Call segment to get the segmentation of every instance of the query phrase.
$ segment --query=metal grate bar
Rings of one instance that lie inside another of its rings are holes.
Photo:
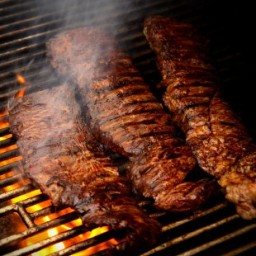
[[[0,246],[2,246],[10,243],[15,241],[16,242],[20,241],[20,240],[28,237],[38,233],[45,230],[56,227],[56,226],[67,223],[68,222],[77,219],[77,216],[73,213],[69,213],[63,216],[59,216],[57,219],[51,220],[49,221],[36,226],[34,225],[28,229],[20,233],[12,235],[5,239],[1,239],[0,242]],[[48,240],[46,241],[50,241],[52,240]]]
[[[188,256],[195,255],[200,252],[202,252],[207,249],[209,249],[209,248],[220,244],[233,238],[241,235],[248,232],[249,231],[256,229],[256,224],[252,224],[248,226],[247,226],[236,231],[228,234],[224,236],[218,238],[200,246],[191,250],[188,250],[184,253],[180,254],[180,256]],[[243,250],[251,248],[254,246],[256,246],[256,242],[255,242],[251,244],[250,245],[249,247],[245,247]]]
[[[179,243],[184,242],[184,241],[199,235],[207,231],[211,230],[220,226],[227,223],[239,218],[240,217],[236,214],[235,214],[217,222],[215,222],[197,230],[195,230],[189,233],[187,233],[179,237],[177,237],[173,239],[159,245],[153,249],[147,252],[142,254],[141,256],[146,256],[154,254],[154,253],[162,251],[169,247],[170,247]],[[209,244],[211,243],[207,243],[207,245]],[[222,240],[222,238],[219,239]]]
[[[113,238],[113,232],[107,232],[94,237],[89,239],[83,242],[78,243],[80,244],[75,244],[71,246],[59,251],[55,253],[50,254],[50,256],[59,256],[70,255],[71,253],[75,253],[80,251],[94,246],[102,242],[104,242],[110,239],[111,238]]]
[[[10,253],[5,254],[4,256],[13,256],[28,255],[28,253],[32,253],[37,251],[45,247],[61,241],[62,241],[67,238],[78,234],[82,231],[77,228],[73,228],[73,229],[60,234],[43,240],[43,241],[36,243],[32,245],[28,246],[25,247]],[[37,229],[35,233],[31,231],[30,234],[36,233],[38,232]],[[49,227],[51,227],[50,225]],[[32,230],[31,228],[30,230]]]
[[[27,184],[29,185],[26,185],[20,188],[0,194],[0,200],[5,201],[3,200],[8,200],[15,197],[25,194],[25,193],[30,191],[34,188],[33,187],[31,184]]]
[[[164,226],[162,229],[163,232],[167,231],[180,226],[188,223],[194,221],[194,220],[208,215],[216,212],[220,210],[225,208],[227,205],[226,201],[215,206],[210,208],[210,209],[205,210],[196,214],[191,218],[187,218],[179,220],[175,222]]]
[[[155,57],[149,47],[142,33],[142,22],[144,17],[151,14],[165,14],[195,22],[211,40],[213,58],[224,83],[230,83],[238,78],[235,70],[243,71],[246,75],[246,61],[242,59],[241,54],[226,43],[226,34],[227,28],[219,24],[209,24],[202,11],[203,5],[194,6],[191,1],[182,0],[136,1],[121,1],[115,0],[109,5],[103,0],[95,0],[93,4],[99,4],[101,8],[93,8],[83,9],[87,1],[72,0],[73,6],[71,10],[77,14],[70,18],[69,22],[65,22],[64,11],[52,8],[56,1],[49,0],[37,1],[46,3],[42,11],[34,0],[23,1],[19,0],[0,0],[0,66],[1,70],[0,79],[0,93],[1,105],[6,103],[21,88],[16,79],[17,74],[22,74],[28,82],[28,91],[41,89],[47,86],[56,86],[56,81],[46,59],[45,44],[49,37],[64,29],[87,25],[98,25],[107,29],[116,28],[113,32],[120,43],[132,57],[146,79],[152,81],[157,80],[157,73],[155,67]],[[211,206],[191,215],[176,215],[154,209],[149,201],[140,205],[153,217],[164,223],[162,230],[162,236],[157,246],[140,255],[180,255],[184,256],[201,255],[206,255],[209,251],[214,252],[224,244],[228,244],[229,248],[221,255],[227,256],[244,254],[256,249],[256,240],[250,234],[256,230],[255,221],[243,222],[222,196],[218,202],[212,202]],[[48,215],[56,213],[56,208],[51,204],[37,211],[28,212],[29,207],[45,202],[50,199],[42,194],[37,195],[19,202],[8,205],[9,201],[21,195],[32,192],[36,189],[33,185],[29,183],[17,189],[0,194],[1,205],[0,216],[6,216],[17,213],[25,225],[26,230],[9,236],[0,240],[0,249],[13,243],[19,245],[20,241],[28,239],[40,233],[78,218],[77,213],[62,214],[51,221],[36,225],[37,221]],[[0,131],[0,175],[9,174],[8,178],[0,180],[0,189],[13,184],[23,177],[17,174],[20,157],[15,158],[18,150],[7,150],[9,146],[13,145],[14,139],[9,131],[8,123],[3,122]],[[79,235],[89,230],[82,226],[78,226],[54,236],[13,251],[8,251],[6,255],[27,255],[59,242]],[[101,235],[72,245],[50,255],[69,255],[89,248],[116,236],[112,230]],[[241,245],[237,245],[232,242],[240,237],[245,239],[248,243]],[[110,250],[106,249],[94,254],[103,255],[109,254]],[[215,234],[201,241],[200,239],[207,233]],[[74,6],[77,2],[81,2],[81,6]],[[63,4],[69,0],[62,0]],[[10,177],[11,172],[16,173]],[[132,6],[131,2],[137,3]],[[217,234],[220,229],[221,234]]]
[[[17,175],[9,178],[4,179],[6,180],[0,180],[0,187],[7,186],[16,182],[22,179],[23,176],[21,175]]]
[[[246,255],[242,253],[245,253],[249,251],[250,251],[250,249],[256,248],[256,242],[254,241],[255,242],[248,243],[243,246],[240,247],[234,250],[232,250],[229,252],[222,255],[223,256],[229,256],[244,255]]]

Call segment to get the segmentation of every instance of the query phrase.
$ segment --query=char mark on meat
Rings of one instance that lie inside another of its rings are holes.
[[[67,83],[54,88],[30,94],[11,104],[9,120],[12,133],[16,136],[19,149],[23,159],[22,171],[29,177],[51,198],[54,205],[68,205],[80,213],[84,224],[91,228],[106,225],[115,230],[127,230],[127,243],[121,249],[137,248],[144,244],[150,246],[156,242],[160,231],[160,224],[146,215],[143,210],[138,207],[135,199],[125,179],[119,175],[118,168],[106,153],[101,145],[93,138],[83,120],[81,109],[76,100],[75,93]]]
[[[240,216],[246,219],[251,219],[256,217],[256,146],[252,141],[240,119],[232,110],[230,106],[221,98],[216,71],[208,58],[209,58],[206,40],[202,36],[191,24],[178,21],[170,18],[159,16],[146,18],[144,25],[144,33],[151,47],[156,54],[157,64],[162,77],[162,81],[160,85],[164,90],[163,97],[163,101],[172,114],[174,122],[185,132],[187,142],[190,146],[202,169],[216,177],[219,183],[223,189],[227,199],[234,203]]]
[[[154,199],[156,207],[171,211],[187,211],[196,209],[203,204],[216,189],[216,183],[207,179],[203,179],[197,182],[185,181],[187,176],[195,166],[196,162],[189,148],[182,139],[178,138],[176,128],[172,123],[169,115],[164,110],[161,104],[151,92],[149,87],[142,78],[129,57],[119,49],[115,40],[102,30],[94,28],[78,28],[57,35],[49,41],[47,48],[52,65],[61,75],[69,77],[78,87],[85,104],[91,130],[98,139],[114,151],[128,158],[130,163],[126,173],[132,182],[134,190],[146,197]]]

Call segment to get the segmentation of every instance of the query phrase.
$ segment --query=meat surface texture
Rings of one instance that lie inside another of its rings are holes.
[[[17,139],[17,144],[23,159],[22,170],[29,177],[51,198],[54,205],[67,205],[78,211],[81,215],[84,225],[92,228],[106,225],[115,230],[122,230],[127,231],[127,243],[116,247],[121,250],[145,245],[150,246],[156,242],[161,230],[160,224],[146,215],[144,211],[138,206],[125,179],[119,175],[118,169],[108,156],[101,145],[92,137],[83,121],[80,107],[76,101],[74,92],[67,83],[54,88],[30,94],[11,104],[9,117],[11,130]]]
[[[256,146],[239,118],[232,110],[230,106],[221,98],[216,71],[210,61],[206,41],[198,31],[191,24],[174,20],[168,17],[154,16],[146,19],[144,25],[144,33],[151,47],[156,54],[157,64],[162,77],[162,81],[159,86],[164,90],[163,97],[163,101],[172,114],[174,122],[185,132],[187,143],[191,146],[192,150],[202,169],[208,173],[216,177],[224,192],[227,199],[235,204],[238,214],[245,219],[251,219],[256,217]]]
[[[146,197],[153,199],[157,208],[172,211],[187,211],[196,209],[206,201],[216,188],[215,183],[207,179],[199,180],[195,182],[184,180],[194,167],[196,163],[189,147],[177,136],[177,132],[170,119],[170,115],[165,112],[162,105],[153,95],[149,87],[144,81],[128,56],[118,48],[116,41],[101,29],[93,28],[78,28],[57,35],[48,42],[47,49],[52,65],[61,75],[69,77],[79,88],[81,96],[85,103],[86,113],[88,113],[87,121],[90,125],[92,131],[97,138],[115,152],[129,158],[129,166],[127,170],[127,175],[132,182],[134,190]]]

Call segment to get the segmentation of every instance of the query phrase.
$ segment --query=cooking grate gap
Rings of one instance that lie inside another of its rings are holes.
[[[71,254],[83,251],[84,254],[84,255],[88,255],[88,252],[89,250],[92,250],[92,247],[97,246],[101,251],[100,247],[101,243],[105,243],[107,241],[116,237],[116,235],[114,231],[111,231],[104,233],[88,239],[84,241],[77,244],[71,245],[71,246],[59,251],[55,253],[52,253],[51,256],[58,256],[67,255],[71,255]],[[108,252],[113,250],[115,246],[113,245],[112,244],[112,249],[107,248],[108,255],[112,255],[113,254],[108,254],[110,253]],[[89,254],[90,255],[98,255],[98,252],[94,253]],[[117,245],[118,246],[119,246],[123,243],[122,242]],[[100,254],[104,255],[105,254],[101,252]],[[97,249],[94,248],[95,251],[97,251]],[[85,251],[83,250],[87,249],[88,251]],[[117,235],[120,236],[120,233]]]
[[[127,22],[125,23],[129,22],[125,19],[124,15],[127,15],[127,19],[131,20],[135,23],[136,21],[138,25],[138,19],[141,19],[142,15],[141,16],[141,11],[143,12],[142,13],[147,11],[147,9],[151,9],[158,8],[158,10],[162,3],[164,5],[164,1],[161,3],[152,3],[148,6],[141,6],[141,10],[136,9],[131,7],[128,12],[122,5],[122,9],[117,7],[113,15],[110,21],[108,18],[108,22],[105,22],[109,27],[111,23],[111,20],[116,24],[115,18],[117,21],[120,16]],[[37,30],[41,28],[42,26],[42,31],[48,31],[47,27],[51,25],[51,23],[48,22],[44,23],[44,21],[37,17],[38,21],[39,22],[35,22],[29,26],[25,26],[24,30],[20,29],[16,31],[9,32],[9,35],[15,35],[12,33],[16,33],[21,34],[19,33],[27,31],[26,34],[29,31],[30,34],[36,34],[34,30],[37,29]],[[95,20],[98,23],[104,23],[105,18],[107,17],[103,15],[89,14],[93,17],[86,17],[86,22],[90,22],[87,24],[94,24]],[[69,20],[69,24],[75,21],[83,19],[83,13],[78,13],[80,12],[82,8],[80,6],[76,13],[76,17]],[[53,23],[60,22],[61,19],[55,17],[51,22]],[[165,5],[161,8],[166,9],[167,6]],[[2,36],[8,36],[3,34],[2,34]],[[85,23],[81,25],[86,25],[86,23]],[[130,24],[127,24],[128,28]],[[129,31],[127,27],[126,31]],[[14,37],[17,38],[17,35]],[[39,25],[37,24],[35,23],[39,23]],[[23,35],[23,37],[27,35]],[[20,21],[19,24],[21,23]],[[6,40],[9,41],[11,40]]]
[[[37,48],[37,49],[26,52],[15,56],[14,58],[10,59],[9,60],[2,63],[0,63],[0,68],[4,71],[2,72],[10,70],[10,68],[14,66],[14,65],[18,65],[17,66],[22,64],[22,66],[26,66],[26,65],[29,61],[27,60],[39,59],[45,57],[45,49],[41,50]]]
[[[58,6],[58,0],[55,4],[52,1],[47,4],[47,2],[41,3],[36,4],[34,1],[30,3],[31,8],[30,8],[29,12],[16,12],[2,18],[8,19],[12,18],[11,22],[6,22],[6,24],[13,26],[17,25],[15,24],[22,25],[29,21],[34,23],[41,22],[50,18],[52,19],[56,19],[56,17],[60,17],[65,18],[64,16],[69,15],[69,12],[65,13],[63,7],[63,13]],[[110,2],[109,4],[105,4],[101,5],[101,8],[96,8],[97,5],[101,4],[102,1],[96,1],[91,5],[93,9],[87,15],[88,19],[92,19],[98,16],[104,16],[104,14],[112,12],[113,14],[117,13],[118,0],[114,5],[114,1]],[[72,8],[72,13],[76,13],[80,10],[84,10],[84,8],[88,8],[89,2],[74,1]],[[127,10],[123,5],[127,5],[129,7],[130,3],[122,3],[122,10]],[[65,1],[62,1],[61,5],[63,6],[65,5]],[[24,14],[28,14],[22,19],[21,15],[25,15]],[[67,5],[67,0],[66,3]]]
[[[21,10],[18,12],[13,12],[7,15],[2,15],[0,18],[0,20],[1,24],[6,24],[0,26],[0,28],[6,26],[8,26],[8,24],[12,24],[16,22],[18,19],[21,22],[29,17],[34,17],[30,14],[34,14],[37,9],[35,8],[30,8],[25,10]]]
[[[208,209],[200,211],[191,215],[187,214],[186,216],[185,213],[183,219],[180,214],[170,214],[165,217],[160,219],[161,223],[165,226],[162,227],[163,232],[168,232],[181,227],[184,226],[186,227],[187,223],[189,225],[194,225],[194,223],[198,223],[198,225],[202,225],[206,223],[211,223],[221,218],[224,218],[230,215],[228,214],[230,213],[225,213],[227,208],[227,204],[225,201],[218,204],[214,204],[213,206],[208,208]],[[222,216],[218,216],[222,211],[226,214],[222,214]],[[172,220],[171,224],[170,220]]]
[[[35,52],[30,52],[27,54],[16,56],[17,57],[11,60],[5,61],[4,63],[0,64],[0,67],[3,71],[3,73],[9,71],[10,73],[11,67],[16,66],[25,66],[32,60],[39,60],[44,58],[45,57],[45,53],[44,49],[43,51],[38,50]]]
[[[0,161],[4,161],[8,160],[7,161],[11,158],[14,158],[20,156],[19,152],[18,151],[16,147],[15,149],[11,149],[5,152],[0,154]],[[8,146],[7,148],[9,148]]]
[[[70,19],[70,24],[65,24],[64,11],[52,8],[56,5],[56,1],[45,0],[44,13],[40,11],[35,1],[29,0],[25,1],[1,0],[0,5],[2,32],[0,42],[1,69],[0,96],[2,105],[19,90],[20,86],[16,80],[16,74],[21,73],[28,82],[28,92],[40,90],[46,86],[57,86],[56,81],[49,68],[45,68],[48,64],[45,60],[45,51],[44,44],[50,37],[64,28],[75,27],[86,24],[91,25],[100,25],[107,29],[116,28],[115,33],[116,37],[132,57],[135,63],[147,81],[153,84],[159,79],[156,71],[154,58],[141,31],[143,16],[151,14],[164,14],[176,17],[180,19],[187,19],[198,25],[210,40],[213,60],[219,72],[228,96],[236,90],[234,83],[245,84],[248,78],[245,74],[251,75],[246,62],[236,49],[229,46],[226,34],[228,27],[219,22],[210,24],[206,23],[203,5],[194,6],[191,1],[167,0],[155,1],[133,1],[137,5],[131,6],[130,1],[126,1],[123,5],[122,1],[114,1],[115,5],[103,5],[103,0],[92,1],[101,4],[103,8],[93,9],[88,16],[91,20],[85,21],[82,10],[87,1],[72,1],[72,3],[81,2],[80,8],[74,7],[73,11],[77,10],[76,17]],[[177,252],[184,256],[199,255],[220,255],[224,252],[226,256],[234,255],[255,254],[256,246],[254,240],[255,227],[252,221],[244,222],[236,215],[233,207],[225,202],[222,195],[219,200],[213,201],[207,206],[193,214],[172,214],[155,210],[150,201],[140,205],[153,217],[159,220],[163,225],[163,231],[159,244],[160,250],[152,251],[147,255],[173,255]],[[1,216],[7,216],[11,214],[22,216],[26,227],[28,239],[42,231],[39,220],[48,215],[57,213],[63,209],[54,207],[50,204],[39,210],[35,211],[31,210],[35,205],[48,202],[48,198],[42,194],[29,198],[0,208]],[[0,178],[16,170],[20,160],[11,163],[12,152],[2,152],[13,144],[13,137],[8,137],[10,134],[8,126],[0,130],[0,146]],[[48,240],[44,245],[38,244],[29,248],[24,247],[21,255],[26,255],[46,247],[50,244],[79,235],[81,231],[78,227],[66,232],[66,238],[60,236]],[[22,192],[23,187],[16,189],[12,194],[8,192],[0,194],[0,200],[7,203],[21,193],[25,193],[33,192],[36,188],[30,183],[27,188]],[[92,240],[81,245],[76,244],[52,255],[68,255],[90,247],[94,244]],[[13,184],[17,181],[17,172],[6,179],[0,181],[1,189]],[[105,249],[92,255],[109,255],[109,250]],[[107,233],[103,241],[115,235],[112,231]],[[122,25],[117,22],[120,17],[124,19]],[[72,219],[78,218],[75,213],[71,213]],[[10,246],[7,252],[15,254]],[[237,80],[238,76],[243,77],[244,74],[246,79]],[[60,225],[57,219],[53,228]],[[25,237],[21,237],[14,241],[21,241]],[[101,240],[95,239],[95,245]],[[113,17],[108,18],[110,12]],[[55,12],[57,17],[52,17]],[[242,243],[242,239],[247,243]],[[119,8],[124,6],[128,8]]]
[[[26,81],[25,85],[26,87],[26,92],[29,92],[32,87],[37,87],[37,84],[40,83],[45,82],[45,84],[44,88],[46,88],[51,81],[55,79],[57,83],[57,78],[54,72],[49,67],[45,66],[44,65],[45,62],[34,62],[34,67],[28,70],[26,68],[24,69],[18,69],[15,71],[15,75],[14,73],[10,74],[10,79],[8,80],[9,82],[4,83],[0,85],[1,90],[6,92],[6,94],[11,93],[13,89],[14,90],[16,91],[20,90],[23,85],[19,84],[17,81],[17,75],[20,74],[23,76]],[[9,83],[10,86],[9,91],[6,89],[6,85]],[[7,105],[5,105],[6,109]]]
[[[44,27],[43,31],[47,30],[47,27],[56,23],[63,27],[63,26],[67,25],[66,22],[71,23],[75,21],[83,21],[83,25],[89,24],[98,23],[102,23],[108,17],[108,22],[109,24],[116,19],[125,14],[131,15],[132,12],[139,14],[141,13],[137,9],[132,7],[129,3],[126,3],[129,8],[128,9],[124,8],[123,3],[122,8],[118,8],[118,6],[113,5],[101,5],[105,9],[99,8],[93,10],[84,17],[84,10],[80,5],[75,6],[73,12],[77,15],[74,15],[67,20],[65,20],[65,12],[64,17],[58,16],[60,15],[55,15],[55,17],[49,21],[49,16],[47,20],[47,15],[43,16],[41,15],[34,17],[39,21],[32,20],[33,22],[30,26],[26,26],[22,29],[11,31],[7,30],[7,34],[2,34],[0,37],[7,37],[15,34],[19,35],[20,34],[28,31],[31,33],[33,33],[35,29],[39,29]],[[109,21],[109,17],[106,14],[113,11],[113,14]],[[155,4],[152,5],[151,8],[155,6]],[[18,23],[22,25],[22,21]],[[102,13],[100,16],[100,9]],[[46,20],[49,22],[43,22]],[[52,2],[49,6],[51,6]],[[60,12],[58,9],[58,13]]]
[[[26,92],[27,94],[40,89],[42,90],[43,89],[55,86],[58,86],[60,82],[52,71],[52,70],[42,68],[42,70],[39,65],[38,69],[32,69],[25,73],[30,79],[26,84]],[[4,100],[3,104],[4,104],[4,102],[6,107],[8,103],[12,97],[14,97],[17,92],[19,92],[22,87],[22,86],[18,84],[15,80],[15,78],[12,79],[13,83],[10,84],[10,88],[6,88],[4,87],[1,89],[5,92],[0,95],[0,99]],[[22,74],[23,70],[17,70],[17,74]],[[8,128],[4,128],[6,129],[1,132],[5,133],[9,132],[8,131]],[[47,78],[43,78],[43,74],[47,76]],[[11,77],[15,76],[12,73]]]
[[[14,160],[14,161],[10,163],[11,162],[6,161],[2,162],[0,162],[0,174],[7,172],[13,168],[16,168],[20,159],[15,160],[17,159]]]
[[[8,133],[5,133],[5,134],[1,136],[1,134],[0,137],[1,137],[0,142],[0,147],[2,148],[7,146],[12,145],[14,144],[14,140],[12,134]]]
[[[195,235],[190,237],[184,241],[183,242],[184,246],[177,248],[177,250],[181,251],[179,250],[185,251],[183,248],[186,248],[186,251],[191,251],[189,249],[189,248],[193,248],[194,249],[190,249],[194,251],[196,246],[200,247],[200,250],[203,251],[202,245],[206,245],[211,246],[212,241],[215,241],[217,237],[221,245],[225,239],[230,239],[234,236],[239,235],[232,232],[235,230],[239,230],[240,226],[241,227],[240,223],[235,223],[240,221],[239,220],[238,216],[234,215],[215,223],[212,225],[208,225],[207,229],[205,229],[205,228],[193,231]],[[220,255],[215,250],[214,248],[215,253],[217,253],[216,255]],[[227,242],[230,243],[230,241]],[[210,249],[213,250],[213,248]]]
[[[33,187],[32,184],[27,184],[22,187],[9,191],[6,192],[2,194],[0,194],[0,199],[3,200],[9,200],[13,198],[17,197],[31,191],[32,189],[33,191]]]
[[[229,217],[219,221],[210,225],[207,225],[202,228],[192,230],[189,232],[184,233],[180,235],[175,232],[175,237],[170,238],[166,238],[166,235],[163,237],[168,241],[164,241],[154,248],[145,253],[144,253],[140,256],[155,255],[168,255],[168,253],[171,253],[171,255],[180,255],[184,250],[188,251],[191,247],[193,248],[195,244],[195,241],[200,244],[201,243],[200,238],[200,236],[203,236],[204,232],[210,232],[216,228],[221,226],[230,221],[232,221],[238,217],[237,215],[233,215]]]
[[[256,255],[256,245],[255,241],[248,243],[243,241],[243,245],[242,243],[239,248],[236,248],[234,249],[229,246],[226,247],[230,250],[224,254],[221,255],[224,256],[237,256],[252,255]],[[240,242],[242,241],[241,239]],[[209,255],[211,255],[210,253]]]
[[[11,185],[19,181],[23,178],[23,176],[18,174],[18,175],[13,176],[5,179],[6,180],[0,180],[0,188],[3,187]]]
[[[255,225],[247,225],[249,226],[242,227],[242,228],[235,231],[222,236],[216,236],[216,238],[206,243],[187,251],[180,255],[184,256],[197,255],[197,256],[212,255],[227,255],[225,254],[231,251],[235,252],[237,250],[244,253],[248,250],[255,250],[256,248],[256,243],[254,242],[250,243],[246,245],[248,240],[249,242],[253,238],[253,234],[249,234],[251,233],[255,233]],[[254,255],[252,254],[242,254],[245,255]],[[235,254],[231,254],[232,256],[237,254],[233,253]],[[250,238],[248,239],[248,234],[251,239]],[[242,248],[240,247],[242,244]]]
[[[165,232],[164,233],[164,241],[172,240],[176,242],[183,242],[186,240],[192,239],[193,237],[197,237],[201,235],[202,233],[204,234],[210,230],[214,233],[214,230],[218,230],[216,231],[222,230],[223,225],[226,225],[226,223],[231,222],[236,219],[239,218],[237,215],[230,215],[225,218],[214,221],[213,222],[209,221],[204,223],[202,226],[203,220],[196,221],[190,222],[185,225],[178,227],[172,229]]]
[[[24,223],[28,222],[30,224],[26,226],[30,227],[24,231],[8,237],[5,239],[0,240],[0,246],[2,246],[8,244],[12,242],[18,242],[25,238],[32,237],[33,235],[37,235],[41,232],[46,231],[46,230],[58,227],[58,226],[67,224],[77,218],[76,214],[70,213],[67,214],[63,216],[59,216],[58,218],[51,220],[50,220],[39,225],[35,225],[35,224],[29,221],[29,214],[25,213],[25,215],[22,214],[20,217],[23,218]],[[81,226],[78,231],[78,228],[71,228],[77,231],[75,232],[80,232],[82,231],[84,232],[89,230],[84,227],[86,226]],[[75,233],[69,232],[67,233],[70,234],[74,234]],[[25,218],[23,217],[26,216]],[[52,240],[47,240],[50,241]]]

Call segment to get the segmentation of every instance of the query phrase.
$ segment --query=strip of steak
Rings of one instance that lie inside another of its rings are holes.
[[[144,33],[152,49],[155,51],[159,70],[162,76],[162,81],[160,85],[164,91],[163,100],[165,104],[173,115],[173,120],[185,133],[187,142],[190,146],[202,169],[208,173],[216,177],[224,191],[226,198],[235,204],[238,212],[243,219],[251,219],[256,217],[256,147],[246,129],[239,118],[232,110],[230,106],[221,97],[216,72],[209,59],[206,40],[202,36],[191,24],[176,21],[170,18],[158,16],[146,18],[144,25]]]
[[[53,66],[61,75],[68,76],[77,84],[86,105],[86,111],[89,117],[87,121],[90,125],[92,131],[99,140],[115,152],[128,158],[130,163],[127,169],[127,174],[133,185],[135,191],[154,200],[156,207],[171,211],[186,211],[196,209],[204,203],[216,188],[213,181],[206,179],[199,180],[198,182],[184,181],[186,177],[194,167],[196,162],[188,146],[177,135],[176,129],[171,122],[169,114],[164,111],[162,106],[153,95],[149,87],[144,81],[128,56],[119,49],[115,40],[102,30],[94,28],[78,28],[57,35],[48,42],[47,48]]]
[[[125,179],[119,175],[118,169],[99,143],[93,138],[83,120],[81,110],[76,100],[75,93],[67,83],[54,88],[29,94],[24,97],[19,101],[11,105],[9,118],[11,130],[17,138],[17,144],[23,159],[22,171],[29,177],[51,198],[54,205],[68,205],[79,212],[85,225],[91,228],[106,225],[115,230],[128,229],[126,249],[145,245],[151,245],[155,243],[160,233],[160,224],[153,219],[149,218],[143,210],[139,208]]]

